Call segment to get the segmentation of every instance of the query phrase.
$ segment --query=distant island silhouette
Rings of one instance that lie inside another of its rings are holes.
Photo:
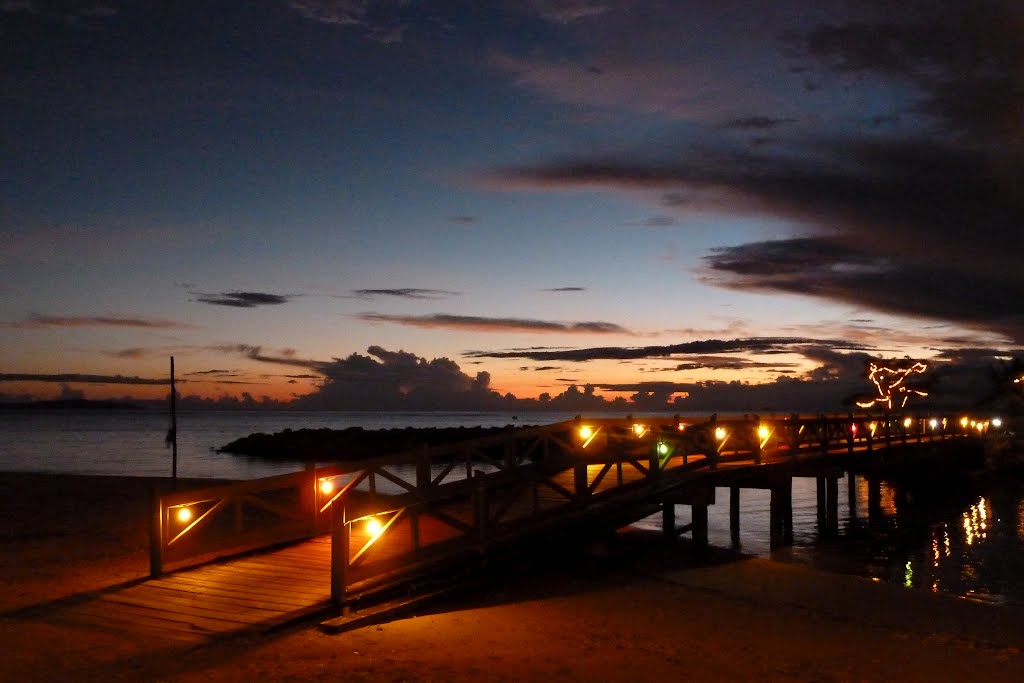
[[[70,410],[126,410],[139,411],[150,410],[156,406],[148,406],[141,402],[137,402],[121,400],[95,400],[80,398],[73,398],[69,399],[59,399],[15,402],[0,402],[0,410],[39,410],[43,409]],[[160,402],[161,409],[166,406],[166,402]]]

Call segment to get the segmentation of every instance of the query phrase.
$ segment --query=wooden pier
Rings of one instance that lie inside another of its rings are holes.
[[[716,489],[729,489],[730,533],[738,539],[742,489],[770,489],[770,533],[773,546],[792,541],[792,479],[797,476],[818,478],[818,526],[825,533],[838,531],[838,482],[846,473],[875,475],[881,466],[928,467],[945,458],[960,459],[979,449],[989,423],[960,415],[863,415],[688,419],[684,418],[580,419],[542,427],[514,428],[501,435],[251,481],[153,496],[150,578],[49,606],[51,618],[96,628],[165,633],[169,638],[194,641],[245,631],[269,629],[310,615],[361,608],[376,600],[423,591],[444,580],[455,581],[479,565],[592,538],[661,512],[665,535],[688,535],[696,545],[708,544],[708,506],[716,503]],[[676,526],[675,505],[691,506],[690,523]]]

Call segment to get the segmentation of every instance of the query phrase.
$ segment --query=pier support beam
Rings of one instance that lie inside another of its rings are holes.
[[[664,502],[662,508],[662,528],[664,536],[668,538],[675,538],[677,534],[675,522],[675,505],[670,502]]]
[[[834,476],[827,477],[817,477],[817,510],[818,532],[821,537],[834,536],[838,531],[838,478]]]
[[[334,605],[347,610],[346,599],[347,595],[351,537],[351,526],[347,520],[346,504],[340,501],[331,506],[332,522],[331,565],[331,598]]]
[[[792,522],[792,479],[787,479],[783,482],[775,485],[771,488],[770,509],[770,547],[774,548],[791,544],[793,539]]]
[[[869,523],[877,523],[881,518],[881,481],[876,477],[871,477],[867,479],[868,493],[868,517]]]
[[[730,489],[730,537],[732,546],[737,549],[740,545],[740,487],[733,485]]]

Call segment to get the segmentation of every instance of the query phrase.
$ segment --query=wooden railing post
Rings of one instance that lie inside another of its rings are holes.
[[[156,487],[152,492],[150,546],[150,577],[157,577],[162,574],[166,512],[163,503],[160,492]]]
[[[655,446],[649,454],[648,461],[648,471],[647,476],[652,479],[657,478],[661,471],[661,464],[660,457],[657,451],[657,446]],[[621,484],[621,460],[618,463],[618,475],[619,481]]]
[[[846,427],[848,446],[847,448],[848,454],[852,455],[854,451],[856,435],[855,428],[859,428],[855,422],[852,410],[848,415],[849,423]]]
[[[588,466],[584,463],[579,463],[574,466],[574,486],[576,499],[582,502],[589,496],[588,471]]]
[[[316,534],[318,527],[318,508],[317,504],[318,488],[318,482],[315,463],[310,462],[305,464],[305,470],[307,475],[300,487],[300,498],[299,503],[301,512],[309,521],[311,535]]]
[[[417,456],[416,467],[416,487],[421,491],[429,486],[432,482],[432,478],[429,459],[425,453],[421,453]]]
[[[487,499],[487,484],[484,472],[478,470],[474,472],[475,487],[474,488],[474,497],[475,523],[478,535],[478,541],[482,543],[487,541],[489,531],[488,527],[489,507],[489,503]]]
[[[761,464],[762,454],[762,442],[760,434],[760,419],[758,415],[754,415],[750,427],[750,437],[752,438],[753,448],[753,457],[755,464]]]
[[[332,532],[331,553],[331,600],[337,606],[344,607],[348,582],[351,535],[351,529],[346,518],[346,504],[344,500],[337,500],[331,507]]]

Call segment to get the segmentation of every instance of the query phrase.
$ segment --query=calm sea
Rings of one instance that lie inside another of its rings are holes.
[[[795,479],[793,490],[794,545],[772,552],[768,540],[769,491],[742,490],[739,551],[904,585],[914,589],[942,593],[995,604],[1024,605],[1024,485],[1017,479],[962,483],[955,489],[898,503],[894,488],[882,482],[882,517],[868,520],[867,482],[857,481],[852,515],[846,480],[839,483],[839,535],[830,539],[818,535],[815,479]],[[158,413],[105,411],[0,411],[0,471],[15,471],[146,476],[170,476],[172,454],[163,442],[168,428],[168,416]],[[416,427],[501,426],[512,424],[548,424],[573,418],[570,413],[534,413],[515,416],[509,413],[398,413],[233,411],[229,412],[185,412],[178,415],[178,476],[192,478],[251,479],[295,470],[301,466],[218,453],[215,449],[253,432],[273,433],[285,429],[362,427],[368,429]],[[717,503],[709,509],[709,534],[712,545],[730,547],[728,489],[717,490]],[[689,507],[677,506],[677,524],[688,523]],[[661,528],[659,514],[638,524],[647,528]]]

